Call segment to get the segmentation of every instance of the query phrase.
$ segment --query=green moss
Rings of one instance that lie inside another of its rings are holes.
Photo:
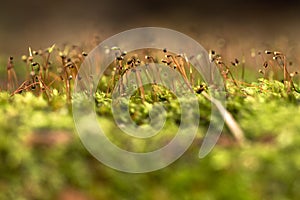
[[[74,188],[92,199],[138,199],[142,200],[155,199],[239,199],[243,200],[268,199],[297,199],[300,195],[299,191],[300,155],[299,147],[300,143],[300,120],[299,93],[286,93],[282,83],[261,79],[250,86],[230,86],[229,94],[226,100],[227,108],[233,115],[244,131],[250,143],[244,147],[238,147],[225,128],[220,142],[205,159],[198,159],[199,144],[201,144],[201,137],[209,124],[211,105],[201,94],[197,94],[201,115],[201,120],[197,140],[184,156],[168,167],[159,171],[143,174],[128,174],[115,171],[104,166],[94,159],[83,147],[75,132],[71,112],[62,102],[66,101],[65,96],[57,93],[54,101],[48,103],[43,97],[37,97],[30,93],[16,95],[12,97],[6,92],[0,92],[0,153],[1,157],[0,174],[0,199],[56,199],[60,192],[68,188]],[[108,131],[108,135],[117,145],[128,150],[140,152],[151,150],[159,144],[163,146],[166,142],[165,137],[160,136],[147,143],[137,140],[133,140],[124,144],[121,132],[117,131],[110,112],[111,106],[111,98],[100,92],[95,95],[96,99],[96,109],[99,119]],[[172,138],[178,127],[177,121],[181,119],[178,101],[174,100],[172,95],[166,93],[162,98],[163,105],[167,112],[167,119],[166,128],[161,132],[168,138]],[[129,104],[130,112],[136,121],[141,124],[147,123],[148,115],[153,105],[149,102],[140,105],[134,97]],[[60,143],[48,144],[27,142],[32,138],[41,136],[51,134],[55,137],[68,137],[67,141]],[[230,141],[233,145],[225,145],[224,138]]]

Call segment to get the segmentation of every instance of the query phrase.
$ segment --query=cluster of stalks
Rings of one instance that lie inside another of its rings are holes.
[[[272,58],[269,59],[265,58],[265,57],[260,51],[258,54],[261,58],[263,62],[263,69],[260,69],[259,72],[264,75],[264,78],[268,78],[268,71],[270,71],[271,69],[272,76],[275,76],[276,79],[278,79],[278,72],[277,68],[281,70],[283,75],[283,80],[282,80],[286,88],[288,93],[292,91],[296,91],[296,92],[300,93],[300,89],[299,91],[295,86],[293,81],[293,77],[299,73],[297,71],[290,73],[289,73],[287,65],[287,59],[285,55],[281,52],[277,51],[271,51],[267,50],[263,53],[267,56]],[[272,78],[274,78],[273,77],[269,77]]]
[[[148,79],[154,78],[150,80],[152,89],[152,99],[155,103],[157,96],[157,83],[162,81],[162,76],[161,71],[157,68],[155,64],[162,64],[178,72],[182,76],[184,86],[192,92],[200,93],[218,109],[229,129],[230,129],[238,144],[242,145],[245,141],[244,133],[231,115],[218,100],[209,95],[201,85],[197,75],[190,64],[188,58],[183,54],[176,55],[170,52],[166,49],[163,49],[162,52],[158,52],[157,55],[161,55],[165,58],[161,59],[145,54],[144,59],[140,59],[137,54],[130,55],[116,46],[111,49],[116,51],[116,56],[110,80],[107,89],[107,94],[112,91],[115,86],[122,97],[126,87],[129,87],[129,81],[128,77],[130,73],[134,73],[136,83],[142,102],[145,102],[145,90],[142,83],[141,74],[138,67],[142,65],[147,66],[151,65],[154,67],[148,68],[147,67],[144,73]],[[237,84],[229,68],[222,60],[220,56],[215,54],[215,52],[211,52],[212,62],[216,62],[221,73],[226,81],[231,78],[236,85]],[[172,90],[180,87],[175,84],[176,80],[173,80]],[[240,63],[236,58],[234,65],[238,65]],[[198,79],[197,84],[194,85],[196,79]]]
[[[77,75],[80,64],[83,62],[85,56],[87,56],[87,53],[83,52],[79,47],[75,46],[65,46],[63,50],[53,45],[45,50],[39,50],[37,51],[33,50],[29,47],[28,51],[28,55],[23,55],[22,58],[23,61],[26,65],[26,80],[21,83],[19,87],[12,92],[12,95],[19,93],[30,91],[38,95],[46,94],[45,95],[49,101],[51,98],[53,89],[56,89],[61,92],[65,91],[67,98],[69,104],[71,100],[71,82]],[[7,69],[8,76],[7,87],[8,91],[12,91],[12,90],[17,84],[17,77],[13,67],[13,59],[14,58],[10,57],[8,62]],[[55,57],[54,58],[50,60],[51,57]],[[62,81],[65,84],[61,84]]]
[[[267,50],[263,53],[259,51],[257,54],[261,59],[263,64],[263,69],[259,69],[259,73],[263,74],[265,79],[269,78],[279,80],[279,75],[282,74],[284,79],[282,80],[285,85],[287,92],[295,91],[300,93],[300,90],[296,88],[293,79],[298,73],[297,71],[290,73],[288,69],[287,59],[285,55],[281,52],[277,51],[271,51]],[[214,50],[210,50],[209,55],[210,61],[215,63],[219,70],[223,78],[225,89],[227,92],[227,82],[233,82],[235,86],[244,85],[250,85],[244,82],[245,72],[245,59],[243,58],[241,62],[236,58],[229,63],[232,65],[227,65],[224,61],[221,55],[216,53]],[[238,78],[238,75],[234,76],[231,70],[233,67],[241,67],[242,74],[240,78]],[[211,72],[211,77],[213,74],[215,72]],[[256,56],[256,53],[253,55]]]
[[[173,70],[177,70],[182,76],[185,84],[191,91],[193,91],[194,79],[195,79],[192,68],[189,63],[185,55],[175,55],[167,51],[167,49],[163,49],[161,53],[163,54],[164,58],[160,60],[150,55],[145,55],[141,58],[136,54],[127,54],[127,52],[122,50],[118,47],[111,47],[112,50],[116,51],[113,70],[112,71],[110,80],[106,92],[108,95],[116,85],[117,81],[119,84],[117,90],[121,96],[124,94],[125,88],[130,86],[130,81],[128,77],[132,73],[134,73],[135,79],[142,102],[146,101],[145,100],[145,89],[143,85],[141,72],[138,66],[151,66],[142,73],[145,74],[149,82],[154,83],[151,85],[153,101],[157,101],[157,95],[156,95],[158,88],[158,82],[162,82],[161,74],[156,64],[160,64],[170,68]]]
[[[118,47],[112,47],[111,50],[115,52],[115,57],[106,90],[107,95],[111,94],[116,89],[121,96],[126,95],[126,88],[136,84],[139,95],[143,103],[146,101],[146,91],[143,82],[143,77],[146,77],[151,86],[151,95],[153,102],[158,101],[157,97],[161,91],[159,85],[163,81],[161,69],[156,64],[162,65],[178,72],[183,79],[183,83],[179,81],[180,86],[176,85],[177,80],[173,80],[173,91],[184,85],[187,89],[193,92],[201,93],[203,96],[214,104],[223,116],[226,123],[238,142],[243,143],[245,139],[242,131],[229,112],[224,108],[220,102],[212,97],[201,87],[199,74],[194,70],[185,54],[175,54],[165,49],[158,51],[156,57],[150,56],[146,49],[142,58],[133,52],[128,53],[122,50]],[[28,91],[34,92],[37,96],[44,94],[50,101],[53,89],[66,94],[67,102],[71,103],[71,95],[72,81],[77,76],[80,64],[84,61],[84,57],[88,55],[80,48],[76,46],[65,46],[62,50],[54,45],[44,50],[33,51],[30,47],[27,55],[23,55],[22,59],[26,64],[26,79],[17,89],[12,92],[12,95]],[[210,61],[215,63],[223,78],[225,89],[227,92],[228,83],[232,83],[239,88],[241,84],[244,84],[245,68],[245,60],[243,57],[241,62],[236,57],[228,66],[224,61],[221,55],[212,50],[209,53]],[[270,70],[274,73],[277,73],[276,68],[282,70],[283,76],[283,81],[288,92],[294,91],[300,92],[294,85],[293,78],[298,72],[289,73],[287,66],[287,60],[285,55],[278,51],[264,51],[265,55],[273,57],[267,60],[261,52],[259,54],[263,61],[263,70],[259,71],[267,78],[267,71]],[[11,92],[18,82],[14,67],[13,58],[10,56],[7,66],[7,90]],[[233,67],[242,67],[242,72],[241,77],[235,76],[232,72]],[[213,76],[215,72],[210,69],[211,81],[213,82]],[[135,80],[128,78],[132,73]],[[145,66],[146,68],[139,68],[139,66]],[[164,58],[159,59],[160,56]]]
[[[30,91],[38,95],[44,94],[50,100],[53,88],[66,94],[69,104],[71,100],[71,93],[72,81],[77,75],[80,65],[87,54],[78,46],[66,46],[62,49],[54,45],[44,50],[32,50],[29,46],[28,55],[23,55],[22,59],[26,64],[26,78],[16,90],[18,82],[17,76],[14,67],[14,61],[13,57],[9,57],[7,65],[7,90],[12,92],[12,95],[26,91]],[[125,91],[125,87],[128,87],[133,80],[128,80],[129,73],[134,73],[135,79],[141,99],[145,102],[145,89],[142,82],[141,71],[136,68],[142,65],[153,66],[142,73],[147,75],[147,79],[154,84],[151,84],[153,101],[157,101],[157,95],[158,89],[157,85],[158,79],[161,83],[161,75],[159,70],[155,64],[162,64],[180,73],[185,83],[189,90],[194,91],[195,81],[196,77],[199,79],[185,54],[174,54],[165,49],[157,54],[163,56],[162,59],[143,53],[142,59],[136,54],[124,52],[118,47],[112,47],[111,50],[115,51],[115,60],[113,64],[113,68],[109,82],[106,91],[107,94],[111,93],[117,82],[119,82],[118,89],[119,94],[123,95]],[[293,78],[298,72],[289,73],[287,66],[287,60],[285,55],[278,51],[270,51],[266,50],[264,53],[258,52],[263,62],[263,69],[259,71],[267,79],[269,73],[273,73],[274,76],[278,77],[278,70],[282,69],[283,81],[288,92],[293,91],[300,92],[294,85]],[[245,69],[245,61],[244,57],[241,62],[236,57],[230,64],[226,64],[221,55],[216,53],[214,50],[210,50],[209,55],[210,61],[215,63],[219,71],[223,78],[225,89],[227,91],[227,82],[230,82],[237,86],[244,83]],[[232,72],[232,68],[240,67],[242,72],[240,77]],[[211,80],[212,81],[214,72],[210,68]]]
[[[224,84],[225,90],[227,90],[227,81],[233,82],[235,86],[238,86],[238,82],[234,76],[231,70],[231,67],[238,67],[240,64],[242,68],[242,72],[241,79],[244,80],[244,73],[245,63],[243,58],[242,64],[236,57],[235,60],[231,62],[231,66],[227,65],[220,54],[217,54],[214,50],[210,50],[209,53],[210,62],[214,62],[216,65],[219,71],[222,76]],[[213,73],[215,72],[210,71],[211,75],[211,79],[213,79]]]

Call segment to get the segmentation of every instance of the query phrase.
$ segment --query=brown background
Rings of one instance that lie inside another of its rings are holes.
[[[12,0],[8,1],[1,1],[0,12],[0,55],[18,55],[26,52],[29,45],[35,48],[44,48],[54,43],[61,43],[68,42],[74,44],[90,41],[95,35],[99,35],[101,41],[111,35],[130,28],[145,26],[160,26],[174,29],[189,35],[197,40],[206,48],[213,48],[226,53],[229,59],[240,56],[241,52],[248,52],[250,48],[277,48],[288,53],[291,58],[296,59],[299,48],[300,22],[299,5],[298,1],[289,0],[280,2],[274,1],[264,1],[254,0],[250,1],[228,0],[198,1],[185,0],[179,1],[164,1],[154,0],[150,1],[134,0],[130,1],[102,0],[93,0],[79,1],[71,0],[61,1],[55,0],[49,1],[35,0],[19,1]]]

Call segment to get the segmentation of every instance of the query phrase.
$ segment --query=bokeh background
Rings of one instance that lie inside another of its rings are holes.
[[[299,11],[300,5],[298,0],[275,1],[267,0],[263,1],[255,0],[248,0],[244,1],[234,0],[194,1],[190,0],[174,1],[164,1],[156,0],[146,1],[132,0],[128,1],[106,0],[96,0],[76,1],[70,0],[60,1],[56,0],[48,1],[27,0],[27,1],[6,0],[1,2],[0,11],[0,54],[22,54],[29,45],[40,49],[55,43],[65,43],[80,44],[90,40],[97,35],[100,41],[116,33],[132,28],[144,26],[158,26],[175,29],[189,35],[197,40],[206,48],[220,49],[229,48],[231,57],[242,51],[246,51],[250,48],[282,48],[282,51],[290,51],[292,47],[297,50],[300,32],[299,23],[300,15]]]

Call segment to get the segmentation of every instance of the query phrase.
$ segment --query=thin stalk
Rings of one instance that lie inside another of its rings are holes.
[[[242,76],[241,74],[242,78],[241,76],[243,82],[245,79],[245,57],[243,54],[242,59]]]
[[[141,76],[140,75],[139,70],[135,70],[136,74],[136,78],[140,92],[142,99],[143,104],[145,100],[145,93],[144,88],[142,82]]]

